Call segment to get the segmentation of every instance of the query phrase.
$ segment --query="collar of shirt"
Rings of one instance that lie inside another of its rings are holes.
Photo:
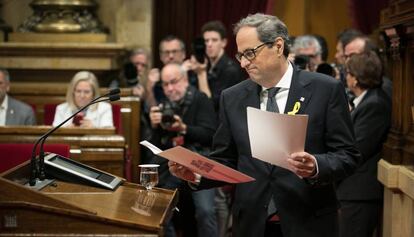
[[[8,103],[8,98],[7,93],[2,103],[1,105],[0,103],[0,126],[4,126],[6,122],[7,113]]]
[[[366,90],[363,92],[357,97],[353,100],[354,105],[354,109],[355,108],[359,105],[366,94],[367,92],[367,90]]]
[[[288,67],[286,71],[282,77],[279,81],[275,86],[281,88],[277,94],[276,95],[276,102],[277,102],[280,113],[283,113],[285,109],[287,101],[289,91],[293,75],[293,67],[289,61],[288,63]],[[260,109],[262,110],[266,110],[267,100],[268,100],[267,95],[267,91],[265,91],[269,88],[262,87],[262,90],[260,98]]]
[[[2,103],[1,105],[0,103],[0,108],[5,110],[6,111],[7,111],[8,105],[8,95],[6,94]]]

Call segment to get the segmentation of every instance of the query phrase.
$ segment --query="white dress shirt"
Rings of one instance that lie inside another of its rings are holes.
[[[1,105],[0,106],[0,126],[5,126],[6,122],[7,111],[8,107],[8,98],[7,94],[6,94],[4,99]]]
[[[93,127],[97,128],[108,127],[113,127],[112,109],[110,103],[101,102],[97,104],[96,109],[88,109],[85,118],[86,118],[92,121]],[[72,115],[75,112],[70,109],[69,105],[65,102],[57,106],[53,123],[53,126],[56,126]],[[68,126],[72,124],[72,118],[62,126]]]
[[[279,111],[279,113],[284,113],[287,102],[289,92],[292,79],[293,75],[293,68],[290,62],[287,63],[289,63],[288,67],[286,71],[280,80],[275,87],[281,88],[277,94],[275,96]],[[260,109],[266,111],[266,109],[268,98],[268,93],[267,89],[270,89],[268,88],[262,87],[262,90],[260,98]],[[318,163],[316,159],[314,159],[315,161],[316,171],[315,175],[310,178],[312,178],[317,176],[319,172]]]

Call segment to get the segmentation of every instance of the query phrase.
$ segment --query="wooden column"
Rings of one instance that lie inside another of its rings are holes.
[[[412,109],[414,101],[414,1],[402,0],[391,0],[389,6],[382,11],[380,29],[384,37],[390,75],[393,82],[392,115],[392,126],[385,144],[383,148],[383,158],[378,165],[378,178],[384,185],[384,202],[383,235],[385,237],[391,236],[394,237],[414,236],[414,141],[414,127]]]

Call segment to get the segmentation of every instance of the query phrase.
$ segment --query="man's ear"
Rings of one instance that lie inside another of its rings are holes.
[[[284,41],[281,37],[277,37],[274,44],[275,47],[278,55],[279,56],[283,55],[284,45]]]

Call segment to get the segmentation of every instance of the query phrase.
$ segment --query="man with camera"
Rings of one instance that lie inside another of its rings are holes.
[[[220,95],[223,90],[236,84],[243,80],[243,75],[240,66],[227,55],[224,50],[227,44],[227,34],[225,26],[219,21],[211,21],[204,24],[201,29],[204,42],[202,42],[204,46],[201,52],[204,55],[197,55],[197,51],[195,50],[196,55],[190,59],[190,69],[194,71],[197,75],[197,79],[198,89],[206,94],[210,98],[213,100],[216,112],[218,111],[219,101]],[[204,56],[207,56],[208,60],[200,61],[199,58]]]
[[[151,107],[149,116],[152,129],[152,135],[150,141],[162,149],[166,149],[180,145],[203,155],[208,155],[209,149],[216,126],[216,116],[213,105],[206,95],[200,92],[196,88],[189,86],[187,72],[178,64],[168,64],[161,70],[161,84],[167,99],[159,105]],[[217,236],[217,226],[214,207],[214,190],[206,190],[204,191],[191,193],[194,203],[198,232],[198,236]],[[182,181],[169,173],[167,160],[155,155],[152,162],[160,164],[159,175],[159,187],[171,189],[180,188]],[[173,232],[167,231],[166,236],[174,236]]]

